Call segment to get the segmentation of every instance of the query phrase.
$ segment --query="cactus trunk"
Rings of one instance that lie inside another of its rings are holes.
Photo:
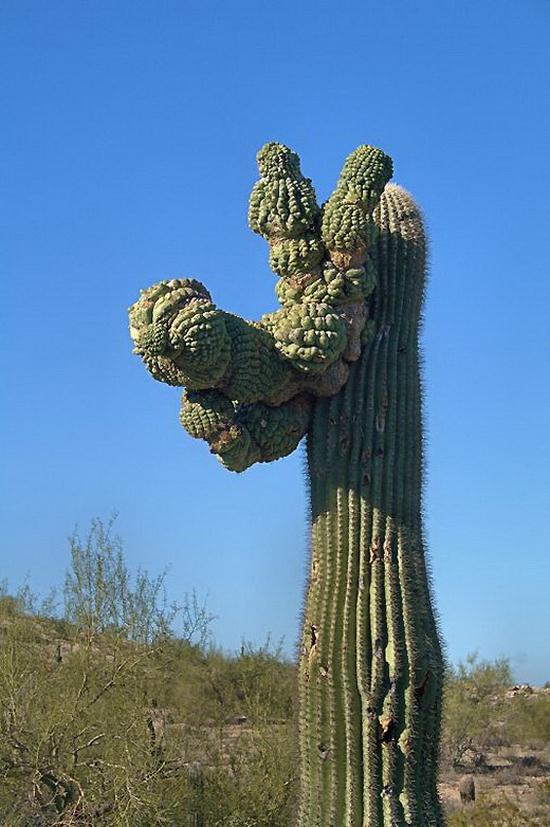
[[[396,186],[387,186],[374,217],[380,231],[374,253],[379,280],[368,311],[375,332],[356,363],[351,366],[349,379],[338,395],[317,401],[307,439],[312,521],[311,565],[300,655],[299,682],[300,796],[297,827],[438,827],[444,823],[436,787],[441,695],[442,661],[424,557],[421,512],[422,471],[421,386],[419,373],[418,330],[424,289],[425,245],[421,218],[409,195]]]

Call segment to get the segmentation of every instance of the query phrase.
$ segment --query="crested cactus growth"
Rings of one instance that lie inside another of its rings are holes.
[[[137,352],[155,379],[184,387],[180,418],[189,435],[204,440],[226,468],[239,472],[256,462],[268,462],[291,453],[306,433],[311,503],[311,563],[300,650],[299,677],[299,724],[300,790],[295,827],[441,827],[443,820],[436,786],[441,698],[442,661],[425,568],[421,515],[422,452],[421,395],[418,360],[418,327],[424,288],[425,242],[421,216],[407,192],[389,183],[392,161],[378,149],[363,145],[348,157],[334,193],[320,210],[310,181],[301,174],[298,155],[280,144],[267,144],[257,156],[261,178],[252,191],[249,214],[250,227],[269,241],[271,266],[279,277],[276,292],[282,307],[251,323],[216,308],[204,286],[192,279],[172,279],[148,288],[130,310],[130,330]]]
[[[337,265],[349,267],[354,261],[361,261],[373,239],[375,232],[375,228],[371,215],[381,195],[384,184],[392,175],[392,163],[390,158],[371,146],[361,146],[347,158],[343,168],[335,190],[323,208],[322,225],[322,238],[329,252],[330,259]]]
[[[136,352],[140,355],[155,378],[172,385],[184,385],[194,388],[209,388],[223,376],[229,362],[231,344],[223,313],[213,306],[209,292],[200,283],[192,279],[174,279],[169,281],[164,281],[142,292],[140,300],[133,308],[130,320],[130,332],[136,344]]]

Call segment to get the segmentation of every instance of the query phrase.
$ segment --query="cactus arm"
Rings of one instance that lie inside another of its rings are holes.
[[[372,242],[375,231],[372,212],[379,200],[385,185],[392,175],[393,169],[391,158],[372,146],[363,145],[348,156],[342,170],[335,190],[323,207],[321,237],[329,252],[330,259],[336,266],[347,268],[363,261]]]
[[[180,299],[186,292],[189,279],[175,279],[159,283],[143,292],[138,302],[130,308],[130,331],[135,344],[134,352],[139,355],[154,378],[171,385],[184,386],[193,390],[219,389],[229,398],[245,404],[287,397],[287,386],[292,388],[292,393],[299,392],[301,386],[315,393],[316,385],[307,378],[313,376],[321,377],[339,360],[357,358],[359,341],[366,318],[364,314],[350,312],[350,305],[334,306],[320,302],[299,302],[285,306],[278,311],[264,315],[259,322],[250,322],[216,308],[204,286],[200,286],[208,298]],[[162,312],[156,312],[155,297],[160,294],[162,298]]]
[[[318,225],[321,211],[317,203],[315,191],[309,179],[303,176],[298,155],[282,144],[268,143],[257,153],[257,162],[261,178],[254,186],[250,197],[248,218],[250,228],[265,238],[270,248],[270,264],[275,273],[283,278],[294,277],[318,273],[324,254],[324,248],[319,234]]]
[[[134,352],[138,354],[155,379],[194,390],[222,388],[228,396],[242,402],[256,401],[267,393],[279,390],[289,378],[291,367],[277,351],[274,337],[264,326],[251,323],[217,308],[205,286],[192,279],[173,279],[161,282],[143,291],[139,299],[130,309],[130,332],[135,345]]]

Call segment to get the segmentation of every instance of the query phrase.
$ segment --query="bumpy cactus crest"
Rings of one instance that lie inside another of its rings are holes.
[[[421,217],[408,193],[391,184],[392,160],[379,149],[363,145],[348,156],[333,194],[320,209],[311,181],[302,175],[298,155],[279,143],[267,143],[257,155],[260,179],[253,187],[249,209],[250,228],[268,241],[270,265],[279,278],[275,289],[282,308],[252,323],[217,308],[201,282],[186,278],[164,280],[146,290],[130,309],[130,332],[137,352],[154,379],[184,388],[179,419],[190,436],[204,440],[226,468],[240,473],[255,462],[269,462],[290,454],[307,433],[312,521],[311,563],[299,663],[299,727],[300,789],[296,827],[439,827],[443,822],[436,786],[439,733],[442,661],[425,570],[420,510],[422,473],[418,325],[424,286],[425,246]]]
[[[205,287],[194,279],[165,280],[142,292],[140,299],[130,309],[130,331],[137,352],[155,379],[194,391],[183,395],[180,420],[190,435],[205,439],[226,467],[239,472],[257,461],[271,461],[292,452],[306,432],[310,419],[303,412],[312,410],[312,396],[336,393],[347,379],[348,364],[358,358],[367,316],[365,301],[375,287],[375,269],[368,255],[367,239],[375,234],[372,212],[392,172],[391,160],[380,150],[362,146],[348,157],[335,192],[321,212],[310,180],[302,176],[298,155],[279,143],[269,143],[257,153],[261,177],[252,190],[249,212],[250,227],[269,241],[271,265],[280,277],[276,290],[282,306],[279,311],[265,315],[258,323],[250,323],[217,309]],[[251,428],[250,404],[261,405],[260,427]],[[330,367],[329,382],[310,382],[302,378],[325,375]],[[262,428],[274,438],[268,446]],[[354,265],[342,267],[343,255]],[[347,198],[345,210],[338,205]],[[197,422],[209,421],[206,429]],[[213,416],[214,409],[225,414]]]

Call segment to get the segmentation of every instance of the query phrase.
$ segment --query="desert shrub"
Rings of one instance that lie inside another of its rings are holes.
[[[492,663],[478,660],[477,655],[471,654],[464,663],[459,663],[457,667],[448,666],[444,690],[443,749],[445,756],[455,764],[459,765],[469,750],[481,763],[483,750],[496,743],[502,743],[504,733],[503,722],[504,711],[502,691],[513,682],[509,663],[505,658]]]
[[[76,530],[69,536],[70,566],[65,578],[64,589],[64,618],[83,628],[99,633],[114,631],[135,642],[150,643],[159,637],[172,634],[177,618],[182,626],[180,635],[203,646],[208,642],[210,622],[213,618],[199,601],[195,592],[185,596],[184,604],[168,603],[165,591],[166,570],[154,577],[144,570],[130,571],[125,560],[122,539],[113,531],[116,516],[105,522],[95,517],[84,540]]]
[[[447,822],[448,827],[545,827],[546,822],[539,815],[527,813],[511,802],[493,803],[482,800],[474,805],[457,810],[448,815]]]
[[[56,589],[52,588],[46,597],[41,597],[33,591],[27,579],[11,594],[9,590],[8,582],[5,578],[0,584],[0,605],[4,616],[11,614],[26,613],[48,618],[52,618],[56,616],[58,603]]]
[[[198,827],[202,825],[254,825],[266,827],[290,823],[295,765],[291,722],[294,667],[282,657],[281,646],[243,644],[239,655],[229,656],[209,645],[211,615],[192,592],[181,606],[167,605],[164,593],[164,574],[154,578],[142,570],[132,575],[125,560],[122,542],[114,532],[114,522],[95,519],[83,540],[76,531],[70,538],[70,566],[64,582],[64,613],[55,613],[52,601],[39,601],[27,584],[10,595],[5,584],[0,589],[0,798],[0,823],[5,827],[54,827],[69,825],[117,827]]]
[[[178,607],[168,606],[164,597],[164,574],[153,579],[145,571],[132,576],[124,558],[122,542],[113,533],[113,523],[95,520],[84,540],[71,536],[71,566],[65,582],[65,615],[54,614],[53,597],[41,602],[26,584],[12,595],[0,584],[0,823],[4,827],[161,827],[284,827],[291,823],[295,807],[294,664],[284,658],[281,645],[243,643],[239,654],[229,655],[209,644],[210,615],[194,594]],[[447,672],[443,740],[446,755],[455,762],[482,760],[484,750],[508,737],[516,743],[550,741],[550,695],[533,693],[505,699],[503,691],[513,682],[508,661],[484,662],[473,656]],[[536,809],[527,817],[513,803],[493,804],[483,800],[449,814],[448,827],[538,827]],[[550,794],[543,781],[537,788],[537,806],[547,806]],[[518,774],[519,765],[500,773]]]
[[[36,645],[36,630],[24,615],[9,626],[0,651],[0,706],[4,712],[0,720],[0,822],[11,827],[26,827],[31,824],[148,825],[164,823],[189,805],[189,795],[183,774],[182,758],[186,747],[184,732],[160,727],[150,698],[143,692],[145,682],[159,695],[162,690],[161,649],[134,645],[113,635],[100,638],[76,632],[61,650],[53,644]]]
[[[547,779],[538,784],[536,790],[536,798],[537,804],[547,808],[550,807],[550,779]]]
[[[148,644],[138,643],[112,631],[99,634],[66,622],[59,637],[59,622],[20,613],[8,602],[0,612],[0,628],[4,631],[0,648],[0,707],[6,711],[0,722],[0,823],[5,827],[48,827],[74,824],[113,827],[161,825],[176,827],[191,825],[254,825],[268,827],[290,823],[294,791],[293,780],[295,764],[291,714],[294,671],[277,647],[245,645],[238,656],[230,657],[214,649],[206,650],[173,636]],[[239,714],[246,720],[242,727],[233,720]]]
[[[280,688],[269,689],[269,682],[281,674],[286,680],[291,667],[260,648],[234,658],[204,652],[186,642],[169,639],[158,645],[137,644],[112,633],[86,635],[76,627],[61,646],[48,636],[54,628],[25,615],[12,616],[0,650],[0,707],[7,712],[0,722],[0,821],[4,827],[30,827],[77,824],[119,827],[161,825],[184,827],[188,824],[272,827],[290,822],[293,797],[294,752],[291,722],[274,722],[281,711]],[[218,702],[204,670],[216,663],[217,679],[227,698],[222,717],[208,718]],[[172,704],[174,684],[187,687],[187,705],[178,707]],[[249,718],[245,726],[236,725],[226,713],[243,709]]]
[[[519,695],[510,700],[507,718],[507,728],[514,743],[532,746],[550,744],[550,694]]]
[[[244,698],[248,713],[255,719],[261,720],[266,713],[270,716],[271,720],[282,722],[292,718],[294,709],[295,667],[282,655],[282,643],[273,647],[269,638],[264,645],[257,647],[249,643],[243,644],[239,658],[235,662],[237,679],[241,694]]]
[[[218,664],[218,676],[223,678],[226,694],[231,700],[231,709],[238,714],[243,714],[259,721],[265,720],[267,715],[273,722],[289,720],[293,713],[294,678],[295,674],[294,667],[283,658],[281,645],[273,647],[269,638],[264,645],[256,646],[248,642],[242,644],[240,654],[232,657],[211,655],[210,666],[215,668],[216,660]]]
[[[280,647],[274,647],[268,642],[262,646],[243,645],[239,655],[230,655],[212,646],[207,650],[196,647],[188,652],[187,659],[175,654],[178,645],[172,641],[168,645],[175,648],[171,668],[170,703],[182,712],[211,725],[223,726],[238,718],[246,718],[249,723],[280,723],[289,720],[293,714],[295,671],[294,665],[283,658]]]
[[[219,760],[205,769],[199,793],[195,800],[199,823],[213,827],[281,827],[292,823],[295,795],[295,776],[296,760],[292,725],[288,723],[276,725],[257,724],[253,729],[244,731],[215,756],[210,755],[210,760]]]
[[[264,645],[242,644],[240,655],[229,657],[216,650],[209,651],[202,665],[207,684],[211,689],[211,697],[217,705],[220,738],[209,750],[197,811],[204,825],[236,827],[278,827],[292,823],[296,759],[293,714],[294,667],[282,657],[281,646],[272,646],[269,638]]]

